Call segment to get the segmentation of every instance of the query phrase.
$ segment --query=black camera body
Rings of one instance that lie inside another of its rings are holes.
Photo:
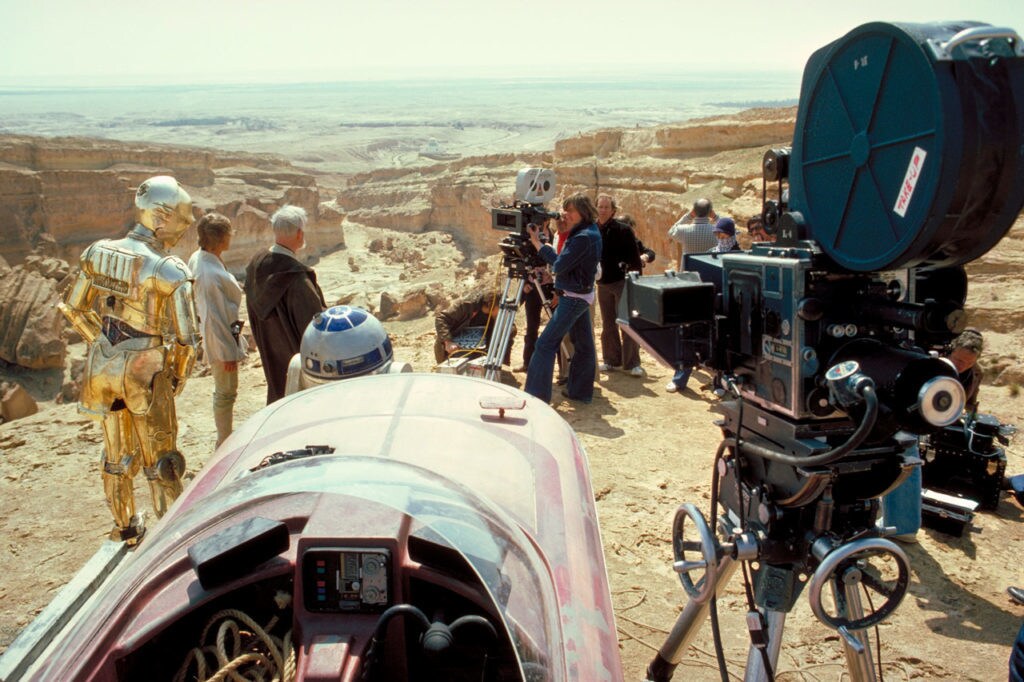
[[[534,267],[540,267],[546,264],[527,235],[511,233],[497,243],[503,254],[502,265],[510,270],[510,272],[518,273]]]
[[[935,390],[957,378],[955,370],[947,363],[931,356],[928,351],[938,351],[963,329],[966,280],[962,268],[955,268],[928,279],[915,272],[854,273],[838,270],[812,243],[794,246],[758,245],[748,253],[686,255],[685,267],[715,287],[716,314],[708,329],[712,338],[689,341],[711,349],[703,363],[716,372],[736,377],[741,395],[763,407],[797,420],[831,419],[842,415],[831,399],[823,375],[829,367],[853,359],[872,376],[883,399],[884,409],[878,434],[906,429],[919,433],[935,428],[924,414],[934,409]]]
[[[491,210],[492,222],[492,229],[500,230],[527,236],[527,225],[532,224],[540,226],[550,220],[560,220],[560,213],[556,211],[548,211],[543,204],[533,204],[519,201],[515,201],[512,206],[502,206]]]
[[[503,254],[503,266],[515,269],[538,267],[546,264],[532,244],[528,229],[530,225],[542,226],[549,220],[559,220],[560,213],[547,211],[542,204],[533,204],[516,201],[513,206],[505,206],[492,209],[492,228],[509,232],[498,244]],[[546,241],[547,236],[545,231],[541,230],[540,237],[542,242]]]

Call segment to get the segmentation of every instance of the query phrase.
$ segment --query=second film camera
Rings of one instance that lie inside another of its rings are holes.
[[[530,242],[527,225],[543,226],[548,220],[559,220],[560,214],[556,211],[548,211],[545,206],[555,195],[555,174],[551,169],[525,168],[517,174],[513,205],[505,205],[491,209],[492,228],[510,233],[499,244],[503,254],[505,266],[518,265],[526,268],[544,265]],[[546,235],[541,231],[542,241]]]
[[[841,633],[853,679],[868,679],[872,667],[866,629],[890,615],[907,591],[909,567],[905,553],[877,525],[880,497],[898,486],[921,463],[916,440],[959,421],[966,398],[954,368],[936,354],[964,328],[967,278],[962,266],[989,251],[1008,231],[1024,205],[1024,48],[1015,31],[971,22],[925,24],[867,24],[813,53],[805,68],[792,147],[765,153],[763,222],[776,241],[755,244],[749,252],[686,255],[684,273],[628,277],[617,318],[646,350],[674,369],[703,366],[732,397],[718,405],[724,439],[714,461],[711,523],[692,505],[680,506],[673,534],[677,570],[691,600],[649,671],[649,679],[667,680],[714,595],[741,561],[751,568],[751,653],[747,670],[774,666],[784,617],[806,587],[814,615]],[[866,609],[859,590],[876,594]]]

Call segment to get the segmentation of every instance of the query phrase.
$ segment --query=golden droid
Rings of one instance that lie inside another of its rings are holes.
[[[174,397],[180,393],[194,363],[199,336],[190,273],[183,260],[166,252],[193,222],[191,199],[172,176],[156,176],[142,183],[136,193],[136,224],[124,239],[103,239],[92,244],[82,253],[78,278],[66,294],[60,310],[90,345],[84,370],[79,410],[102,421],[105,446],[102,475],[105,491],[116,524],[110,538],[135,544],[145,529],[135,511],[132,481],[140,466],[149,482],[156,516],[161,516],[181,492],[185,461],[176,448],[177,426]]]

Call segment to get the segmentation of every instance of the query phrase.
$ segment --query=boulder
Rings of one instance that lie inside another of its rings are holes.
[[[59,258],[44,255],[35,252],[26,256],[23,265],[25,270],[36,272],[47,278],[56,280],[60,282],[67,278],[70,273],[71,268],[67,262]]]
[[[5,382],[0,387],[0,418],[4,423],[32,415],[38,412],[38,406],[36,402],[20,384],[16,383],[9,384]]]
[[[377,317],[382,320],[395,319],[402,321],[420,318],[426,315],[430,308],[430,297],[425,287],[421,287],[399,294],[393,294],[389,292],[383,292],[380,297],[380,305]]]
[[[377,317],[382,320],[387,320],[397,315],[398,305],[398,300],[390,293],[386,291],[381,293]]]
[[[0,359],[30,369],[46,369],[63,367],[66,351],[66,342],[62,333],[66,321],[56,306],[59,301],[58,282],[37,272],[18,266],[0,280]]]
[[[77,402],[80,395],[81,387],[79,381],[69,380],[63,383],[60,390],[55,399],[55,404],[71,404]]]
[[[421,318],[427,314],[429,307],[429,300],[428,295],[425,289],[421,288],[406,293],[399,304],[397,311],[397,318],[402,321]]]

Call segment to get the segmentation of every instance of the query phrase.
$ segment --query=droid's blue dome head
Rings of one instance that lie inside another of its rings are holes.
[[[300,351],[303,374],[317,383],[354,377],[368,374],[386,372],[393,359],[392,343],[381,323],[371,314],[362,308],[343,305],[333,307],[316,315],[307,327],[301,340]]]

